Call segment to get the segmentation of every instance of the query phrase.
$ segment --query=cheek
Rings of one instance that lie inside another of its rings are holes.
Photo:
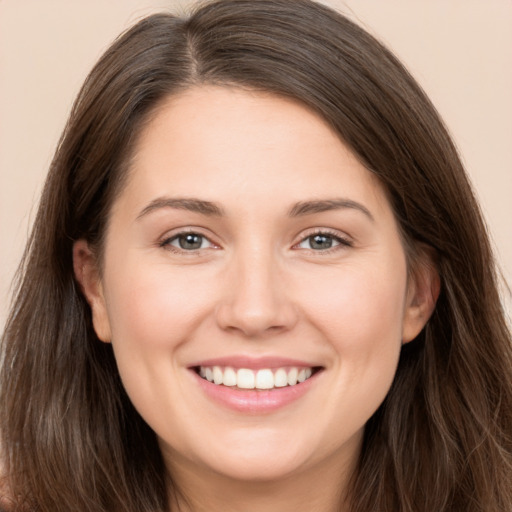
[[[322,294],[322,300],[309,303],[310,320],[329,343],[335,355],[331,369],[332,380],[330,384],[333,392],[327,397],[323,405],[329,412],[334,431],[342,424],[347,432],[356,432],[364,425],[377,409],[385,398],[395,376],[401,345],[401,332],[403,312],[405,280],[396,275],[391,279],[382,279],[382,272],[372,271],[359,272],[355,269],[331,281],[328,291]]]
[[[389,267],[374,268],[363,267],[345,268],[340,273],[333,272],[320,294],[308,302],[307,310],[311,312],[311,319],[318,327],[329,331],[330,337],[343,347],[363,348],[368,345],[378,344],[387,339],[392,339],[396,344],[400,344],[406,284],[405,279],[405,269],[402,273],[394,271]]]
[[[151,348],[168,349],[182,342],[193,327],[205,314],[211,300],[209,296],[209,287],[198,285],[202,282],[200,274],[191,280],[190,272],[181,272],[164,265],[145,265],[141,264],[130,264],[131,271],[119,272],[119,278],[114,274],[108,287],[113,293],[107,297],[107,306],[114,342],[118,340],[144,350]]]
[[[181,389],[182,383],[178,377],[183,370],[180,366],[180,355],[197,328],[208,314],[211,302],[209,287],[204,287],[204,278],[198,273],[195,279],[191,279],[190,272],[177,271],[164,264],[145,265],[139,260],[130,261],[126,258],[122,266],[117,267],[115,272],[110,272],[107,284],[107,308],[112,334],[112,343],[119,372],[125,388],[132,402],[141,415],[152,425],[157,425],[161,419],[158,412],[165,408],[162,404],[163,396],[158,390],[172,389],[168,396],[178,403],[181,396],[186,396],[186,389]]]
[[[382,402],[391,384],[395,374],[401,347],[401,336],[406,283],[405,278],[405,262],[401,270],[397,272],[392,266],[354,267],[332,276],[328,286],[316,301],[310,301],[307,308],[310,322],[322,333],[336,355],[333,367],[336,381],[334,385],[343,391],[338,396],[350,397],[350,405],[356,417],[366,420]],[[339,409],[333,402],[333,409]]]

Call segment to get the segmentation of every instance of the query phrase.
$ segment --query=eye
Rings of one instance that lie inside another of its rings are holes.
[[[317,232],[303,239],[300,243],[296,245],[297,248],[313,250],[314,251],[324,251],[335,248],[342,245],[345,246],[351,246],[351,242],[341,236],[323,232]]]
[[[200,234],[192,232],[187,232],[185,233],[180,233],[163,241],[161,245],[172,249],[184,251],[194,251],[214,247],[213,243],[209,241],[206,237]]]

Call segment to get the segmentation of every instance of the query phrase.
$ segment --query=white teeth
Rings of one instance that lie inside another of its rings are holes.
[[[236,386],[237,384],[237,377],[236,373],[232,368],[228,367],[229,368],[226,368],[224,372],[223,383],[226,386]]]
[[[254,372],[248,369],[239,369],[237,372],[237,387],[244,389],[255,389],[255,377]]]
[[[223,383],[223,373],[221,368],[217,366],[216,365],[213,369],[213,382],[218,385]]]
[[[293,368],[288,372],[287,379],[288,385],[292,386],[297,384],[298,369],[297,368]]]
[[[256,388],[261,389],[272,389],[274,386],[274,377],[273,372],[269,369],[262,369],[257,372],[256,377]]]
[[[274,386],[277,387],[283,387],[287,386],[288,382],[287,381],[287,374],[285,370],[281,368],[279,369],[278,369],[274,375]]]
[[[236,370],[231,367],[219,367],[221,366],[205,367],[201,366],[199,369],[199,375],[203,378],[215,384],[244,389],[257,389],[266,390],[270,389],[296,385],[303,382],[311,377],[313,373],[312,368],[302,368],[294,367],[273,369],[261,369],[256,371],[249,369],[241,368]]]

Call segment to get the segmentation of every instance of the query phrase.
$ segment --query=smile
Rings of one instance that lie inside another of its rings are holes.
[[[274,356],[254,357],[242,355],[231,355],[212,359],[198,361],[187,367],[203,396],[212,403],[239,413],[253,415],[270,414],[296,403],[303,403],[304,397],[309,396],[313,389],[317,389],[326,368],[323,366],[285,357]]]
[[[248,390],[252,389],[267,390],[292,386],[302,383],[311,377],[315,373],[315,368],[309,367],[304,368],[294,367],[285,367],[274,369],[266,368],[255,370],[244,368],[236,369],[232,367],[208,366],[199,366],[196,371],[202,378],[215,385],[231,387]]]

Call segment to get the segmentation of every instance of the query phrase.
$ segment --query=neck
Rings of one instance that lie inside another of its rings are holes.
[[[328,463],[275,480],[267,481],[251,481],[234,479],[211,471],[199,469],[184,461],[175,461],[172,472],[174,487],[179,491],[170,511],[175,512],[256,512],[330,512],[348,512],[347,488],[349,480],[355,469],[355,464],[341,461],[337,458]]]

